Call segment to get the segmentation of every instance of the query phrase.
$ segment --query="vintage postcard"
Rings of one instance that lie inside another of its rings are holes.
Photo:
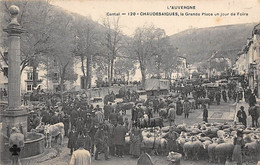
[[[0,98],[1,164],[82,165],[152,165],[181,164],[185,165],[232,164],[260,164],[260,127],[259,123],[260,107],[260,0],[16,0],[0,0]]]

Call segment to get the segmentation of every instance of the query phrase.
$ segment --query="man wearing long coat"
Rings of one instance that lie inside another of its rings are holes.
[[[244,106],[241,106],[237,113],[238,121],[243,123],[244,126],[248,125],[247,124],[247,120],[246,122],[247,116],[244,110]]]
[[[183,104],[183,109],[185,117],[186,118],[190,117],[189,116],[190,107],[191,107],[190,103],[187,98],[186,98]]]
[[[108,143],[109,151],[110,155],[114,156],[115,154],[115,141],[114,137],[118,135],[115,134],[115,126],[111,123],[107,123],[106,126],[107,124],[108,139]]]
[[[114,125],[115,126],[117,124],[118,120],[118,114],[114,112],[114,111],[113,109],[109,117],[109,119],[110,123]]]
[[[102,125],[99,125],[99,127],[96,133],[94,138],[95,140],[96,149],[95,154],[95,160],[98,160],[98,154],[104,152],[106,161],[108,158],[108,150],[107,139],[108,141],[106,134],[105,136],[105,132],[104,129]]]
[[[125,143],[125,136],[127,131],[125,127],[120,123],[115,127],[115,133],[114,140],[116,147],[116,154],[120,157],[124,156],[123,155],[123,151]]]
[[[256,98],[254,94],[255,93],[251,93],[251,95],[249,97],[249,104],[250,108],[251,106],[255,106],[256,102]]]
[[[72,156],[73,151],[76,150],[77,144],[77,131],[76,133],[75,128],[73,125],[72,131],[69,132],[68,140],[69,138],[68,143],[68,148],[70,148],[70,153]]]

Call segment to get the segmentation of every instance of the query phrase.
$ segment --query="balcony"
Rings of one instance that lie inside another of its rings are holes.
[[[33,80],[31,79],[28,79],[23,81],[27,82],[33,82]],[[38,79],[37,82],[37,83],[41,83],[43,80],[42,79]]]

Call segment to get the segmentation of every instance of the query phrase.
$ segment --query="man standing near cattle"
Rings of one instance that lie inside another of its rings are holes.
[[[98,159],[99,152],[100,153],[104,152],[105,156],[105,160],[106,160],[110,159],[108,157],[108,138],[106,134],[108,133],[106,132],[105,131],[103,127],[104,126],[100,124],[98,129],[94,137],[94,139],[96,147],[95,156],[94,154],[95,160],[99,160]]]
[[[207,105],[203,105],[203,122],[204,120],[207,124],[208,122],[208,110],[206,106]]]
[[[169,107],[170,108],[168,114],[168,120],[171,127],[172,125],[173,122],[173,125],[175,125],[176,113],[175,106],[172,104],[170,104]]]
[[[246,128],[247,125],[247,121],[246,123],[247,116],[244,110],[244,106],[242,106],[241,105],[240,110],[238,110],[237,114],[238,120],[240,123],[241,121]]]
[[[84,147],[84,141],[79,141],[78,146],[79,144],[79,149],[73,152],[70,162],[70,165],[90,165],[91,163],[91,153],[90,155],[89,151],[85,150]]]
[[[125,127],[122,124],[124,123],[120,122],[119,122],[115,128],[114,133],[114,142],[116,146],[116,152],[117,156],[122,157],[123,157],[123,152],[125,144],[125,136],[127,131]]]
[[[186,97],[183,104],[184,117],[187,118],[189,117],[189,114],[191,106],[190,103]]]

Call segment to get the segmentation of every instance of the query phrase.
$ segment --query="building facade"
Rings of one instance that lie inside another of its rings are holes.
[[[242,75],[246,75],[244,76],[248,79],[249,85],[249,86],[252,90],[256,89],[258,97],[260,96],[260,48],[260,24],[259,24],[255,26],[252,32],[252,38],[249,38],[247,41],[247,45],[245,46],[244,47],[242,51],[240,52],[239,53],[235,63],[235,69],[237,74]]]

